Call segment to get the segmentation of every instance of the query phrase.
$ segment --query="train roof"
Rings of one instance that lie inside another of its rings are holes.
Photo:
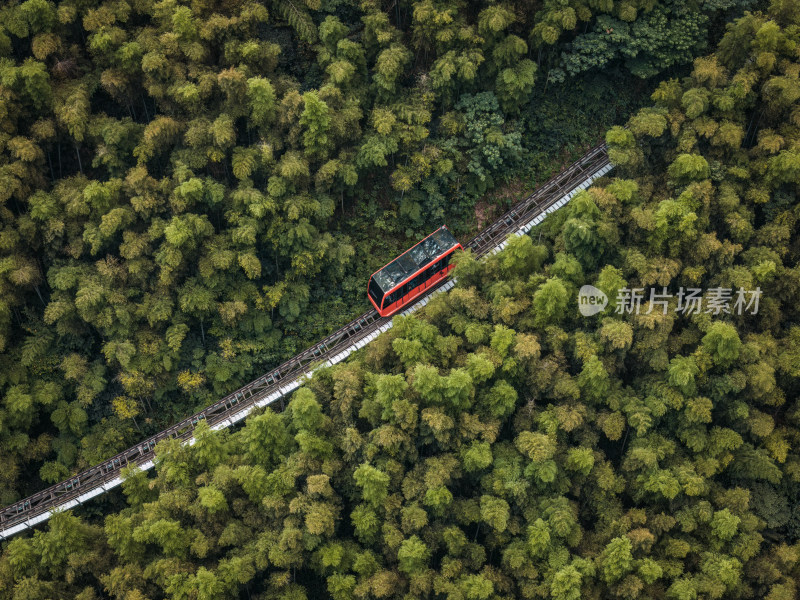
[[[373,277],[383,292],[387,292],[442,254],[458,245],[457,239],[443,226],[377,272]]]

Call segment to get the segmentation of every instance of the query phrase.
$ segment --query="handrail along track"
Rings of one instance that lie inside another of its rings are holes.
[[[280,400],[282,407],[284,395],[299,386],[305,376],[321,363],[334,364],[364,345],[378,334],[391,326],[391,318],[381,318],[375,310],[370,310],[292,358],[218,401],[120,453],[67,479],[12,504],[0,510],[0,541],[49,518],[53,508],[71,508],[121,483],[120,470],[133,464],[146,469],[153,465],[154,448],[159,441],[170,439],[191,440],[198,422],[205,420],[212,429],[220,429],[231,425],[242,419],[255,408]],[[538,218],[558,208],[569,200],[569,195],[588,181],[611,169],[606,144],[600,144],[542,185],[464,245],[479,257],[502,248],[509,233],[526,233]],[[445,279],[420,298],[428,297],[432,291],[446,285]]]

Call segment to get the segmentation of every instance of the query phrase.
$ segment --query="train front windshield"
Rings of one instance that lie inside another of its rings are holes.
[[[384,296],[384,292],[382,291],[380,287],[377,283],[374,278],[371,278],[369,282],[369,294],[378,306],[380,307]]]

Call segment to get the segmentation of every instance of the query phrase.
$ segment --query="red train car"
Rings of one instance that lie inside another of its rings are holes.
[[[463,248],[444,225],[413,247],[372,275],[368,284],[368,295],[371,302],[381,316],[390,316],[403,308],[444,277],[454,266],[449,263],[454,251]]]

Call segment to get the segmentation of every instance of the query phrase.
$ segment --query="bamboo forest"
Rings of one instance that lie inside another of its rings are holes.
[[[155,444],[153,469],[124,466],[119,486],[0,540],[0,600],[292,600],[739,599],[800,600],[800,2],[784,0],[5,0],[0,8],[0,507],[27,506],[24,499],[93,467],[239,389],[373,307],[371,276],[443,225],[461,244],[441,272],[455,284],[428,297],[424,307],[389,315],[390,328],[336,363],[316,364],[297,388],[226,429],[197,422],[190,443],[175,436]],[[465,243],[600,143],[611,168],[584,186],[561,191],[566,199],[495,251],[478,257]]]

